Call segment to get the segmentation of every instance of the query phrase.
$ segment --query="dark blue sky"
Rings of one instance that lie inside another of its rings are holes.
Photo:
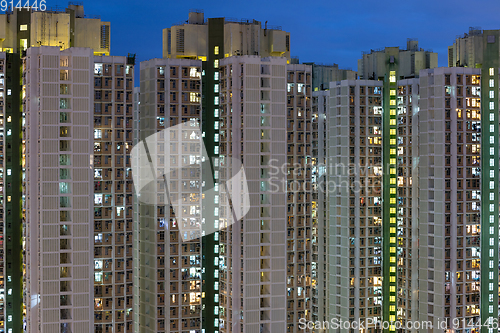
[[[255,19],[263,23],[267,20],[269,25],[276,25],[291,33],[291,52],[293,56],[299,56],[301,62],[310,61],[328,64],[337,63],[342,67],[357,70],[357,60],[363,51],[388,46],[406,47],[407,37],[418,39],[420,47],[439,53],[439,66],[447,66],[447,48],[457,36],[467,32],[470,26],[478,26],[484,29],[500,29],[500,2],[496,0],[453,0],[390,1],[386,0],[371,1],[359,0],[329,1],[325,2],[310,1],[259,0],[230,2],[217,0],[203,1],[187,1],[87,0],[83,1],[86,15],[100,15],[103,20],[111,22],[111,55],[125,55],[129,53],[136,53],[138,62],[162,56],[162,29],[180,21],[187,20],[189,9],[203,9],[206,17],[225,17]],[[58,1],[53,3],[48,1],[48,5],[66,6],[67,2]]]

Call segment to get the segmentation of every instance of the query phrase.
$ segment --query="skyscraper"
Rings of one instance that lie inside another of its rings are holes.
[[[415,200],[417,177],[413,164],[417,151],[417,138],[413,134],[417,129],[413,123],[414,116],[418,111],[418,79],[408,79],[419,75],[417,68],[437,65],[435,54],[418,50],[414,41],[409,40],[407,52],[392,47],[366,55],[359,62],[366,76],[367,66],[373,69],[373,80],[346,81],[330,84],[330,166],[330,225],[337,228],[336,232],[332,230],[330,240],[341,248],[331,248],[330,277],[330,288],[334,288],[330,301],[330,312],[355,321],[399,322],[402,326],[416,320],[418,303],[415,298],[418,282],[415,257],[418,252],[418,241],[414,233],[418,231],[415,216],[418,204]],[[349,298],[350,309],[342,306],[344,298]],[[385,329],[389,331],[396,331],[394,323]],[[427,59],[416,60],[417,54]],[[371,326],[368,331],[376,331],[377,327]],[[348,125],[349,129],[342,127]]]

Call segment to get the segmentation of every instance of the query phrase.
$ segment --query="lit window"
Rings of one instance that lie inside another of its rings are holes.
[[[215,72],[214,75],[214,80],[219,80],[219,72]]]
[[[214,123],[214,129],[218,130],[219,128],[219,123],[220,122],[216,121]]]
[[[214,109],[214,117],[219,117],[219,109],[215,108],[217,109]]]
[[[490,91],[489,92],[489,96],[490,98],[494,98],[494,91],[492,90]]]
[[[7,169],[7,175],[10,176],[11,174],[11,169]]]
[[[219,97],[217,96],[215,97],[214,98],[214,105],[219,105]]]
[[[490,102],[489,105],[490,110],[494,110],[495,104],[494,106],[494,102]]]
[[[215,84],[214,87],[214,93],[218,93],[219,91],[219,84]]]
[[[490,113],[490,118],[489,116],[490,120],[490,121],[494,121],[494,113]]]
[[[489,87],[494,87],[494,81],[495,80],[491,79],[489,81]]]
[[[219,66],[219,60],[217,59],[215,60],[214,61],[214,68],[218,68]]]
[[[219,46],[215,46],[214,49],[214,55],[218,55],[219,53]]]
[[[494,75],[494,68],[489,68],[489,75],[492,76]]]
[[[25,23],[24,25],[20,25],[20,31],[27,31],[27,26]]]

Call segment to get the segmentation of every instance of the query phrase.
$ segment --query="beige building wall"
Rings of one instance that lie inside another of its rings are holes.
[[[284,333],[286,329],[286,278],[287,274],[286,251],[286,191],[283,187],[284,176],[275,171],[286,163],[286,58],[263,58],[256,56],[225,57],[220,63],[221,95],[220,108],[220,157],[229,162],[231,158],[242,161],[246,173],[250,203],[250,210],[242,220],[231,225],[223,224],[225,228],[221,230],[220,243],[224,250],[220,256],[225,264],[219,274],[222,287],[220,292],[221,306],[225,310],[220,316],[221,332],[247,332]],[[223,184],[235,173],[230,163],[220,165],[221,184]],[[225,217],[230,216],[227,207],[221,206]]]
[[[29,332],[93,332],[93,265],[93,238],[92,169],[94,164],[92,150],[92,117],[93,99],[88,95],[92,88],[93,53],[90,49],[74,48],[62,51],[54,47],[28,49],[26,61],[26,186],[25,190],[27,219],[26,232],[26,279],[27,287],[25,299]]]

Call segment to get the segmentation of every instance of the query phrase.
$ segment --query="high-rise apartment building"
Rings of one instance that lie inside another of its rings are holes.
[[[329,111],[329,91],[313,91],[312,96],[312,178],[312,231],[311,235],[312,249],[311,268],[312,290],[312,321],[318,321],[322,322],[328,319],[328,299],[326,291],[328,290],[328,269],[327,265],[328,261],[328,213],[329,209],[327,187],[328,139],[328,124],[327,115]]]
[[[283,179],[285,175],[277,174],[276,169],[284,165],[287,159],[286,128],[286,58],[263,58],[256,56],[242,56],[223,59],[220,64],[221,93],[220,124],[220,148],[220,187],[229,180],[234,171],[230,161],[241,160],[247,176],[248,192],[250,199],[250,210],[241,220],[231,225],[227,225],[227,207],[221,221],[222,225],[219,248],[224,250],[219,261],[224,262],[224,266],[220,268],[221,302],[220,330],[226,332],[285,332],[286,328],[287,297],[286,293],[287,263],[285,259],[287,206]]]
[[[415,319],[417,312],[416,293],[418,283],[415,258],[418,258],[418,244],[413,234],[418,230],[415,215],[416,202],[412,201],[415,192],[413,179],[416,175],[413,160],[417,145],[413,120],[418,102],[418,79],[403,80],[399,85],[397,78],[407,77],[408,57],[397,48],[385,48],[384,52],[373,53],[383,67],[378,68],[377,80],[344,81],[330,85],[330,173],[330,241],[341,247],[331,248],[330,281],[330,312],[355,321],[376,321],[393,322],[397,320],[403,325]],[[368,332],[376,332],[377,326],[367,328]],[[395,325],[390,325],[386,330],[396,331]],[[341,301],[348,297],[349,303]],[[350,304],[350,308],[346,307],[341,304]],[[419,76],[414,73],[409,76]]]
[[[95,316],[94,321],[96,333],[110,331],[123,333],[132,332],[133,261],[133,212],[133,190],[130,155],[133,143],[133,112],[134,58],[122,56],[94,56],[91,70],[93,74],[93,89],[89,93],[93,98],[93,148],[94,164],[93,187],[94,217],[93,223],[94,233],[94,304]]]
[[[26,320],[29,332],[92,332],[94,317],[92,312],[93,296],[93,226],[92,180],[94,162],[92,148],[92,118],[93,98],[91,94],[93,78],[93,53],[91,49],[74,48],[63,51],[53,47],[29,48],[26,56],[23,60],[23,122],[27,123],[23,130],[24,146],[12,146],[7,142],[6,148],[25,151],[23,183],[23,193],[26,201],[22,202],[24,226],[25,255],[24,259],[26,288],[24,299],[26,310]],[[19,326],[9,328],[9,323],[13,321],[12,315],[7,315],[7,332],[20,332]],[[14,134],[19,135],[19,131],[7,130],[7,137]],[[20,290],[9,289],[8,293],[20,294]],[[7,116],[6,122],[12,122],[12,116]],[[7,168],[7,175],[11,174],[11,169]],[[11,202],[11,196],[7,196],[7,201]]]
[[[329,315],[352,321],[368,318],[381,320],[382,312],[382,284],[383,280],[382,263],[382,215],[382,149],[382,125],[383,121],[382,92],[383,82],[371,80],[345,81],[330,84],[329,139],[329,214],[330,219],[329,230],[329,260],[328,264],[329,276]],[[366,332],[375,332],[369,328]]]
[[[167,180],[150,185],[144,184],[146,193],[139,196],[138,211],[138,221],[140,236],[138,254],[138,267],[139,296],[135,301],[134,311],[139,314],[139,321],[135,328],[135,332],[172,332],[190,330],[200,331],[204,325],[211,327],[218,327],[218,318],[202,318],[202,301],[207,297],[202,290],[203,259],[202,254],[202,223],[214,223],[203,218],[201,200],[203,185],[203,178],[201,174],[201,157],[208,157],[204,154],[200,126],[202,121],[201,106],[201,61],[181,59],[152,59],[141,64],[140,119],[140,141],[147,145],[153,169],[158,172],[153,176],[162,178],[165,172]],[[138,161],[133,161],[141,171],[140,178],[150,169],[147,153],[143,153]],[[219,300],[215,298],[211,292],[211,311],[214,315],[214,304],[218,304]],[[184,168],[192,164],[199,167],[188,174]],[[216,282],[212,276],[212,284],[208,287],[216,291]],[[181,126],[179,131],[171,128],[175,126]],[[155,200],[151,201],[145,200],[146,196]],[[157,135],[155,140],[149,137]],[[220,235],[216,231],[215,238]],[[214,252],[214,246],[209,251]]]
[[[84,9],[82,4],[74,3],[70,3],[65,11],[55,10],[49,7],[42,11],[41,8],[38,10],[16,9],[10,13],[0,14],[0,50],[4,52],[13,53],[20,53],[29,47],[44,46],[55,46],[65,49],[71,47],[84,47],[93,49],[95,55],[109,55],[110,51],[110,23],[101,21],[99,16],[90,17],[84,14]]]
[[[129,154],[132,147],[133,57],[96,57],[90,48],[71,48],[45,47],[28,48],[26,57],[22,59],[22,76],[19,75],[19,55],[4,53],[5,111],[4,118],[6,141],[2,148],[6,150],[5,179],[5,259],[6,272],[2,279],[5,286],[5,332],[21,332],[24,324],[30,332],[103,332],[111,330],[119,332],[132,332],[132,186]]]
[[[425,331],[488,332],[495,331],[495,321],[498,311],[498,259],[496,250],[498,239],[498,165],[498,96],[499,30],[484,30],[481,35],[482,40],[473,39],[482,46],[482,63],[474,62],[482,68],[438,68],[421,70],[418,78],[400,79],[397,53],[387,56],[385,76],[379,75],[380,81],[343,81],[330,86],[330,190],[330,313],[351,320],[368,320],[376,314],[383,321],[398,321],[397,325],[367,327],[367,331]],[[380,100],[369,95],[377,88]],[[371,221],[378,221],[372,228]],[[371,267],[376,260],[378,267]]]
[[[488,255],[488,251],[481,252],[481,190],[481,178],[489,178],[490,172],[481,174],[481,167],[484,163],[481,157],[481,70],[472,68],[439,68],[420,72],[420,109],[418,118],[419,138],[419,184],[418,188],[419,200],[419,286],[420,320],[430,320],[434,322],[437,318],[446,319],[450,328],[456,319],[472,324],[470,330],[479,322],[481,293],[480,286],[488,276],[481,273],[481,254]]]
[[[35,212],[27,210],[26,187],[26,177],[41,182],[52,181],[48,175],[27,174],[27,166],[25,141],[32,136],[27,133],[25,124],[26,108],[34,109],[42,106],[22,104],[35,96],[57,99],[60,95],[61,105],[52,105],[51,112],[69,106],[62,100],[73,99],[73,91],[77,102],[81,103],[81,98],[91,98],[92,89],[87,91],[87,85],[81,85],[67,73],[74,72],[81,76],[83,68],[73,67],[72,58],[88,57],[87,50],[74,49],[67,54],[59,54],[52,49],[41,48],[34,51],[29,59],[24,57],[27,48],[37,46],[56,46],[61,50],[73,47],[88,47],[92,49],[91,54],[109,54],[110,23],[101,21],[99,17],[84,16],[83,5],[70,4],[65,11],[49,9],[35,11],[23,9],[0,15],[0,47],[2,52],[2,82],[4,86],[2,91],[5,140],[3,147],[6,155],[2,171],[6,180],[5,189],[5,218],[1,228],[5,235],[2,263],[5,270],[2,275],[3,290],[0,303],[1,311],[0,329],[13,333],[19,332],[28,325],[34,329],[54,331],[59,324],[61,332],[71,330],[71,322],[78,331],[89,325],[92,331],[92,322],[83,313],[84,296],[76,294],[82,291],[92,293],[79,281],[75,280],[77,291],[71,286],[69,275],[83,277],[82,256],[82,239],[75,239],[71,231],[60,230],[61,244],[57,244],[58,249],[64,247],[58,260],[48,262],[46,257],[45,264],[64,266],[67,272],[49,276],[42,268],[37,268],[36,263],[42,263],[42,258],[35,258],[34,252],[27,251],[23,257],[23,249],[40,249],[46,247],[54,251],[55,241],[37,244],[42,235],[42,227],[52,207],[42,214],[43,208],[53,198],[45,200],[42,195],[57,195],[51,184],[44,184],[52,190],[30,188],[30,194],[34,196],[39,192],[40,198],[38,203],[33,201],[31,207],[40,207],[40,213],[34,221],[40,221],[39,227],[29,225],[30,220],[26,216]],[[47,53],[47,70],[53,71],[60,67],[56,78],[43,76],[45,63],[34,64]],[[42,293],[57,293],[61,293],[61,301],[54,301],[55,294],[47,298],[47,310],[42,310],[39,305],[43,300]],[[39,146],[31,145],[29,149],[42,153],[47,145],[53,144],[50,140],[45,143],[39,142]],[[55,90],[34,91],[32,87],[50,85],[52,90],[59,80],[60,87]],[[44,119],[31,118],[32,129],[45,126]],[[72,195],[61,196],[62,200],[76,200],[80,205],[83,199]],[[64,207],[60,221],[70,218],[69,207]],[[72,136],[67,141],[64,151],[73,151]],[[76,229],[76,237],[82,237],[83,231],[80,227]],[[61,308],[59,315],[55,317],[56,302]],[[49,239],[56,236],[53,230],[46,234]],[[71,191],[72,183],[70,179],[65,191]],[[61,278],[61,286],[55,288],[54,283]],[[36,162],[35,153],[32,154],[30,163]],[[74,66],[83,66],[80,59]],[[33,86],[27,86],[26,81],[33,82]],[[84,219],[79,211],[77,219]],[[35,74],[36,67],[40,69],[40,74]],[[78,89],[72,91],[73,82]],[[33,287],[40,282],[40,288]],[[55,57],[60,57],[56,65]],[[82,184],[74,184],[78,189]],[[50,261],[56,254],[52,253]],[[30,165],[33,173],[35,168]],[[90,135],[86,140],[92,140]],[[28,71],[31,77],[27,78]]]
[[[316,286],[316,279],[311,279],[312,267],[312,241],[313,215],[317,214],[319,203],[313,199],[313,167],[313,143],[312,85],[312,79],[311,66],[302,64],[289,64],[287,68],[287,166],[287,236],[287,332],[296,332],[300,329],[297,324],[300,319],[311,321],[313,313],[312,308],[312,294],[318,290],[313,290]]]

